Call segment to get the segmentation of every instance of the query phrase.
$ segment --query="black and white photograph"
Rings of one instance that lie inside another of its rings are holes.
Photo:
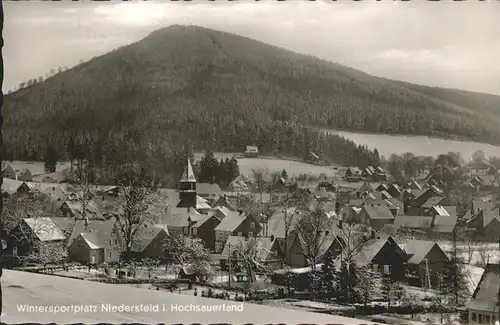
[[[2,324],[189,324],[500,325],[500,2],[496,1],[95,1],[5,1],[0,2],[2,89],[0,125],[1,164],[0,235],[0,320]]]

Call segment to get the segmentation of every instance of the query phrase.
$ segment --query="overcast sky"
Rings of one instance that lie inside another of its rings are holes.
[[[193,24],[231,32],[272,44],[353,67],[375,75],[429,85],[456,88],[500,94],[500,33],[498,28],[500,19],[500,2],[481,2],[477,1],[451,2],[306,2],[300,1],[278,2],[271,1],[222,3],[144,2],[23,2],[4,2],[5,22],[4,33],[5,45],[4,50],[5,72],[4,91],[14,88],[21,82],[44,75],[60,66],[72,66],[113,49],[139,40],[154,30],[174,24]]]

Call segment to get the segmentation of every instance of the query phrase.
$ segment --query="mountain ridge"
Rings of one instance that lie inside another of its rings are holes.
[[[70,135],[81,138],[87,135],[108,134],[109,138],[132,137],[142,144],[157,140],[183,142],[187,137],[202,149],[209,147],[215,150],[240,150],[244,143],[256,142],[266,151],[283,150],[284,136],[272,133],[273,126],[262,126],[269,120],[276,125],[302,127],[309,124],[316,127],[375,133],[437,136],[442,135],[495,144],[500,144],[500,132],[497,126],[500,119],[495,108],[500,96],[462,91],[445,90],[377,77],[358,70],[312,56],[298,53],[238,35],[197,26],[174,25],[152,32],[140,41],[119,48],[5,97],[6,142],[22,147],[35,140],[35,151],[40,152],[45,144],[36,141],[45,141],[56,142],[56,147],[63,148],[63,141],[54,138]],[[278,137],[278,144],[265,137]],[[12,155],[19,159],[24,153],[18,152]],[[227,140],[227,136],[234,136],[239,140]],[[236,134],[245,129],[248,135]],[[484,105],[485,97],[492,103]]]

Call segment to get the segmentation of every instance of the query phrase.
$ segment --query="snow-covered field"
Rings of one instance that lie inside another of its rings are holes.
[[[243,158],[241,153],[214,153],[215,158],[219,159],[231,158],[233,155],[237,157],[240,172],[250,177],[253,169],[266,169],[270,172],[280,172],[284,169],[286,170],[289,176],[297,176],[301,174],[308,174],[318,176],[323,173],[329,177],[333,177],[336,175],[336,171],[329,167],[323,166],[319,166],[298,161],[289,160],[270,157],[250,158]],[[195,153],[195,160],[197,161],[201,159],[204,153]]]
[[[167,292],[135,288],[128,286],[113,285],[17,271],[5,270],[2,278],[4,314],[1,321],[8,323],[55,323],[59,324],[78,323],[96,323],[101,322],[116,323],[160,323],[168,320],[168,323],[232,323],[236,324],[249,323],[305,323],[370,324],[374,323],[356,319],[294,310],[285,310],[248,303],[240,303],[171,293]],[[192,308],[218,306],[226,311],[174,311],[174,306]],[[105,309],[110,308],[133,308],[138,310],[113,312]],[[35,307],[48,309],[35,311],[25,309]],[[146,308],[153,309],[148,312]],[[230,306],[242,306],[238,308]]]

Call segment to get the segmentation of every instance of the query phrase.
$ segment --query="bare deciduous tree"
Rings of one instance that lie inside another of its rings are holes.
[[[151,184],[146,176],[144,171],[138,172],[132,169],[123,174],[119,181],[120,193],[117,200],[119,207],[116,217],[117,224],[122,233],[124,244],[124,248],[123,257],[127,260],[131,259],[131,252],[132,244],[138,236],[145,234],[152,229],[152,225],[155,223],[155,219],[162,207],[161,202],[154,190],[151,188]]]
[[[184,237],[181,235],[173,235],[165,238],[163,243],[165,248],[164,262],[168,264],[184,267],[188,267],[196,274],[206,279],[210,278],[214,274],[210,264],[209,252],[200,241],[195,240]]]
[[[319,204],[312,202],[309,206],[309,211],[305,213],[296,226],[297,235],[304,249],[304,255],[305,255],[309,265],[314,269],[318,263],[319,259],[335,238],[332,232],[335,221],[334,218],[329,216],[320,208]]]
[[[246,270],[247,274],[247,286],[250,287],[252,283],[256,282],[256,273],[260,273],[269,274],[271,269],[263,262],[261,257],[266,254],[270,253],[267,248],[262,246],[259,241],[255,238],[248,238],[241,242],[232,250],[232,254],[231,258],[235,260],[236,264],[238,264],[241,268]]]

